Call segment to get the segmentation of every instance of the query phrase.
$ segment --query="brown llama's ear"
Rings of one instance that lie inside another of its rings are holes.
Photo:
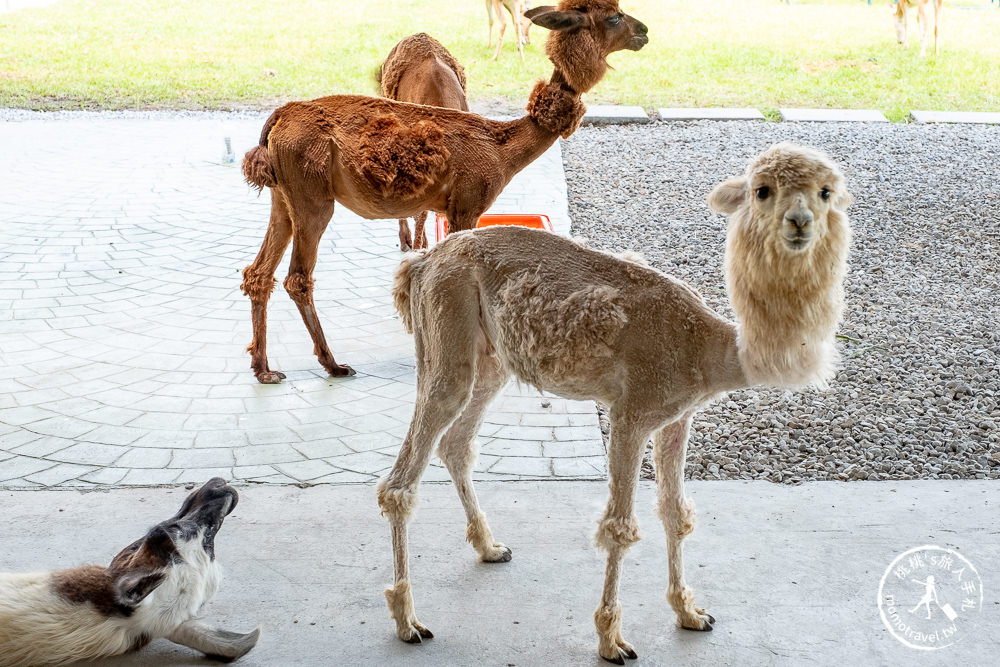
[[[553,31],[571,31],[582,27],[587,23],[587,18],[583,13],[571,11],[566,12],[557,10],[552,6],[540,6],[525,11],[523,15],[537,25]]]
[[[745,199],[747,187],[747,178],[742,176],[724,181],[716,186],[707,197],[707,202],[711,209],[719,213],[730,214],[734,212]]]

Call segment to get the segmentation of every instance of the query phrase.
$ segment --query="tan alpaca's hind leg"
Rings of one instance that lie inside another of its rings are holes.
[[[450,284],[437,292],[434,309],[449,314],[448,327],[442,327],[440,322],[429,322],[420,312],[414,312],[414,338],[417,362],[417,395],[413,418],[392,470],[378,484],[378,502],[391,527],[394,567],[394,585],[385,592],[391,615],[397,624],[397,637],[411,644],[434,635],[416,619],[409,577],[406,526],[416,504],[419,480],[441,435],[464,411],[473,393],[480,333],[476,284],[458,277],[458,288]],[[411,283],[411,293],[416,311],[420,310],[419,289]]]
[[[326,341],[313,299],[314,282],[312,275],[316,264],[319,244],[322,235],[333,214],[334,201],[311,204],[304,210],[292,210],[293,230],[293,240],[292,255],[288,275],[284,282],[284,287],[297,307],[314,344],[314,351],[320,363],[329,374],[336,377],[354,375],[355,371],[351,367],[337,363]]]
[[[466,540],[470,542],[484,562],[507,562],[511,560],[511,550],[501,543],[495,541],[484,514],[480,509],[471,478],[471,472],[477,456],[475,438],[481,425],[486,408],[509,378],[502,370],[494,357],[480,353],[476,381],[471,400],[461,415],[443,436],[437,450],[438,455],[447,467],[454,482],[467,516]]]
[[[622,638],[622,611],[618,596],[622,561],[629,548],[640,539],[637,519],[634,514],[635,491],[643,451],[651,428],[647,428],[627,413],[616,411],[613,407],[611,421],[611,441],[609,447],[609,459],[610,495],[608,504],[595,536],[595,543],[608,552],[605,578],[601,602],[594,615],[599,641],[599,652],[602,658],[616,664],[624,664],[625,658],[633,659],[637,657],[633,647]]]
[[[683,572],[682,545],[683,539],[694,530],[695,514],[693,500],[684,497],[684,468],[686,447],[693,415],[687,413],[680,419],[658,431],[654,437],[654,456],[658,494],[658,512],[663,522],[666,533],[668,553],[669,583],[667,598],[676,615],[681,627],[693,630],[711,631],[715,618],[695,605],[693,591],[686,585]]]
[[[275,282],[274,273],[292,237],[292,229],[291,220],[282,195],[278,191],[272,190],[272,204],[269,224],[259,252],[253,263],[244,268],[241,289],[251,299],[252,313],[253,339],[247,349],[251,355],[251,367],[258,381],[262,383],[278,383],[286,376],[279,371],[274,371],[269,368],[266,352],[267,307]]]

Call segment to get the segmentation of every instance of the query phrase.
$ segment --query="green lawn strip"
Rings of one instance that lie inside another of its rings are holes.
[[[339,93],[374,93],[373,71],[399,38],[423,30],[440,39],[466,67],[472,100],[503,99],[520,106],[534,81],[552,71],[542,49],[545,31],[535,26],[523,66],[516,53],[510,29],[499,62],[488,59],[486,12],[482,3],[429,0],[241,1],[63,0],[47,8],[0,14],[0,106],[39,109],[214,108],[269,108],[282,101]],[[911,17],[911,44],[905,49],[896,45],[888,8],[882,0],[871,6],[860,0],[785,3],[771,0],[622,0],[622,7],[649,25],[651,42],[643,51],[615,53],[609,59],[614,69],[585,99],[591,103],[638,104],[650,110],[661,106],[756,106],[773,118],[778,107],[875,108],[898,122],[913,109],[1000,110],[1000,12],[984,0],[948,3],[945,8],[941,55],[920,58],[915,17]]]

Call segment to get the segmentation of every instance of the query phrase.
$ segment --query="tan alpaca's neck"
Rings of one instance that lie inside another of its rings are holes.
[[[727,237],[725,267],[727,289],[738,320],[736,344],[740,363],[749,385],[762,384],[781,387],[824,386],[835,372],[839,360],[834,343],[834,336],[843,308],[842,282],[846,267],[847,226],[835,225],[817,245],[798,255],[791,255],[761,241],[745,230],[748,226],[732,220]]]

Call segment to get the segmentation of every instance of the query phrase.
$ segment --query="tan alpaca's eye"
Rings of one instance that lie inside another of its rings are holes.
[[[831,193],[829,189],[830,188],[823,187],[820,193],[820,196],[823,201],[828,201],[830,198]]]
[[[769,197],[770,193],[770,188],[767,186],[764,186],[757,188],[755,192],[757,199],[761,200],[765,200]]]

